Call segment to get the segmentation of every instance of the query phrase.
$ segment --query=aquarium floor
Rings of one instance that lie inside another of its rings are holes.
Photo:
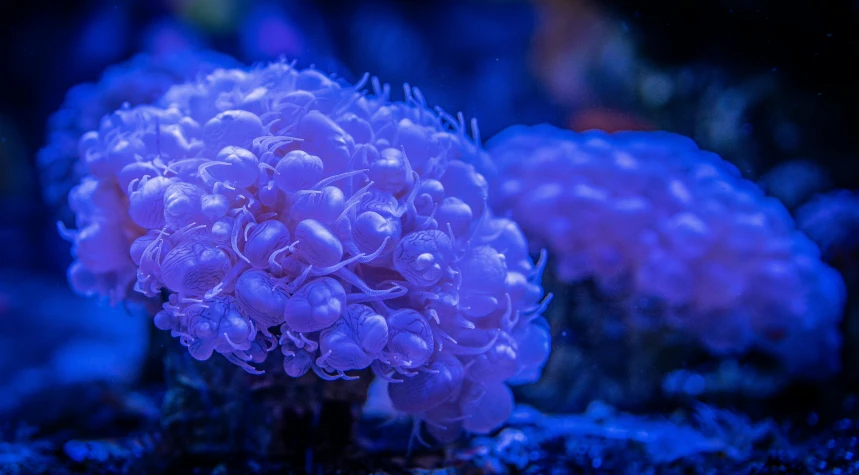
[[[162,438],[156,435],[60,443],[50,438],[0,442],[0,474],[133,474],[166,473],[226,475],[231,474],[283,474],[290,473],[337,474],[410,474],[493,473],[560,474],[569,473],[668,474],[831,474],[842,475],[859,473],[859,459],[856,455],[859,430],[853,421],[846,419],[829,424],[820,424],[787,440],[767,439],[741,459],[719,451],[680,458],[671,462],[658,463],[634,442],[591,439],[570,440],[562,437],[547,438],[524,454],[511,454],[508,446],[499,448],[497,438],[484,438],[482,443],[465,443],[442,450],[419,449],[407,457],[400,451],[368,453],[355,450],[343,454],[336,460],[298,461],[277,463],[256,461],[243,457],[212,456],[192,458],[175,456]]]

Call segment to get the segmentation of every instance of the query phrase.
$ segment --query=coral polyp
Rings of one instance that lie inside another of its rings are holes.
[[[486,157],[477,137],[467,135],[464,121],[428,108],[419,90],[405,85],[405,102],[391,101],[388,86],[373,78],[373,93],[364,91],[367,76],[353,86],[312,69],[299,70],[283,61],[249,70],[217,70],[200,80],[173,87],[154,105],[122,108],[104,117],[99,128],[80,140],[81,161],[89,174],[72,194],[79,230],[65,232],[75,244],[71,279],[76,290],[122,298],[130,288],[148,297],[167,296],[162,311],[155,316],[155,326],[178,337],[194,358],[205,360],[218,353],[253,374],[269,354],[280,346],[286,374],[296,377],[312,371],[324,379],[352,378],[365,367],[388,381],[395,407],[436,425],[486,432],[503,423],[513,406],[493,403],[510,399],[505,383],[535,380],[548,356],[549,336],[542,313],[548,300],[541,288],[542,261],[535,264],[528,255],[527,243],[515,222],[493,216],[487,207],[488,184],[470,163]]]
[[[177,50],[173,52],[156,54],[142,53],[123,63],[108,68],[96,83],[87,83],[76,86],[69,91],[60,109],[49,118],[47,144],[38,152],[37,161],[42,176],[44,199],[59,215],[66,217],[65,200],[70,190],[87,173],[91,173],[100,166],[95,163],[88,164],[85,155],[78,160],[80,146],[87,147],[88,141],[80,139],[83,134],[99,126],[101,118],[126,103],[133,105],[153,103],[172,86],[189,80],[200,74],[207,74],[219,67],[234,67],[238,63],[228,56],[208,51]],[[123,162],[115,160],[103,161],[103,166],[116,166]],[[126,142],[120,146],[127,147],[131,144]],[[96,137],[90,133],[89,139]]]
[[[629,302],[629,323],[640,328],[674,328],[691,335],[716,355],[737,355],[756,347],[776,356],[790,374],[813,375],[831,374],[838,369],[840,338],[838,328],[846,293],[841,275],[820,260],[820,249],[798,230],[785,207],[742,176],[739,170],[713,153],[700,150],[691,139],[665,132],[575,133],[546,125],[510,127],[487,144],[494,163],[482,169],[491,179],[493,209],[518,221],[534,243],[547,246],[555,254],[557,275],[568,283],[592,279],[604,296]]]

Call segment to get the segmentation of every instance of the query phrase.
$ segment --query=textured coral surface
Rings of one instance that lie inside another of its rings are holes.
[[[545,125],[532,127],[513,126],[492,139],[487,146],[494,162],[485,170],[492,184],[490,198],[494,210],[517,221],[532,241],[547,246],[556,258],[558,277],[571,283],[592,278],[607,297],[625,299],[631,309],[627,322],[635,327],[674,327],[696,337],[714,354],[738,354],[756,347],[777,356],[791,373],[821,375],[837,371],[840,342],[838,326],[846,295],[841,275],[820,260],[820,249],[799,231],[781,201],[766,196],[756,184],[744,179],[737,168],[712,153],[700,150],[691,139],[665,132],[575,133]]]
[[[103,73],[98,82],[81,84],[69,90],[61,107],[49,118],[47,144],[38,152],[37,159],[41,175],[45,201],[52,207],[62,208],[70,189],[83,177],[85,171],[78,160],[77,142],[82,134],[97,127],[102,117],[126,103],[133,105],[153,103],[171,86],[210,72],[218,67],[236,66],[236,61],[229,57],[218,53],[180,50],[172,52],[158,54],[142,53],[125,62],[110,67]]]
[[[196,359],[205,360],[217,352],[251,373],[278,347],[286,373],[296,378],[311,370],[324,379],[351,378],[348,372],[368,368],[387,381],[394,407],[429,423],[430,433],[447,441],[461,431],[486,432],[502,424],[513,408],[508,384],[535,380],[549,353],[549,337],[542,314],[546,303],[540,283],[542,264],[534,265],[519,227],[511,220],[493,217],[487,206],[487,183],[471,164],[485,159],[474,124],[474,139],[466,134],[464,121],[427,108],[421,92],[405,85],[405,102],[391,102],[389,88],[374,79],[372,95],[362,89],[367,77],[356,85],[345,84],[314,69],[299,70],[280,62],[250,70],[217,70],[202,79],[171,88],[154,106],[124,107],[103,118],[98,129],[84,134],[79,141],[80,161],[88,173],[68,198],[77,219],[77,230],[61,230],[72,242],[76,259],[68,271],[71,284],[79,292],[124,299],[131,288],[149,297],[167,296],[161,312],[154,316],[155,326],[178,337]]]

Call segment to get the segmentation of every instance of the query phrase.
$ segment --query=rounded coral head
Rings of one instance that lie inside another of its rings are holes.
[[[125,107],[103,118],[100,127],[81,139],[81,160],[88,172],[76,211],[81,230],[67,232],[72,240],[94,239],[94,245],[77,245],[74,272],[89,277],[111,269],[105,262],[132,266],[132,288],[147,297],[169,296],[154,321],[158,328],[171,331],[196,358],[205,360],[217,352],[251,373],[279,346],[286,374],[297,378],[310,371],[325,379],[351,378],[366,367],[389,382],[396,408],[457,433],[472,412],[492,401],[508,401],[506,383],[535,381],[548,356],[549,339],[542,313],[547,302],[540,285],[542,265],[529,258],[527,243],[515,221],[494,217],[487,207],[488,185],[472,164],[488,158],[480,143],[467,134],[462,120],[428,109],[419,90],[405,86],[405,101],[391,101],[388,87],[373,79],[371,94],[364,90],[365,77],[357,85],[347,84],[318,71],[280,62],[249,70],[225,69],[171,89],[153,106]],[[505,404],[464,426],[483,433],[503,424],[513,405]],[[107,217],[119,226],[98,227]],[[107,255],[122,248],[126,256]]]
[[[557,276],[571,283],[592,278],[604,294],[629,301],[629,322],[651,328],[666,324],[696,338],[714,354],[737,354],[756,347],[777,356],[790,373],[808,375],[830,374],[839,367],[840,337],[838,327],[846,295],[842,277],[820,260],[820,251],[796,226],[782,203],[766,195],[756,184],[744,179],[738,169],[715,154],[701,150],[691,139],[667,132],[574,133],[546,125],[532,127],[516,126],[505,130],[487,144],[493,161],[484,171],[491,179],[490,203],[496,213],[517,220],[533,243],[546,246],[555,254]]]

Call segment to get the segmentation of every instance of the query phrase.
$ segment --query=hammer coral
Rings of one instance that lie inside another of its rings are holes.
[[[200,74],[206,74],[220,67],[233,67],[238,63],[230,57],[209,51],[178,51],[164,54],[142,53],[123,63],[108,68],[97,83],[87,83],[76,86],[69,90],[60,109],[49,118],[47,144],[39,151],[37,159],[42,179],[45,202],[63,215],[67,213],[64,201],[72,187],[76,185],[87,172],[78,158],[78,145],[80,137],[86,132],[98,127],[101,118],[127,102],[133,105],[153,103],[171,86],[191,79]]]
[[[80,230],[65,232],[75,243],[76,261],[69,273],[76,288],[86,291],[93,278],[121,270],[111,290],[118,296],[132,274],[134,289],[147,296],[168,296],[154,322],[158,328],[171,331],[196,359],[205,360],[217,352],[251,373],[279,346],[287,375],[298,377],[310,371],[325,379],[354,378],[354,371],[368,368],[388,382],[394,407],[428,422],[439,438],[448,439],[464,429],[484,433],[502,424],[512,408],[508,383],[533,381],[549,354],[549,336],[542,313],[547,303],[540,284],[544,258],[537,265],[530,259],[525,239],[514,221],[493,217],[487,206],[487,183],[469,162],[485,154],[477,139],[467,136],[464,121],[428,108],[419,90],[405,85],[405,102],[391,102],[389,88],[373,78],[371,95],[362,90],[368,76],[351,86],[313,69],[299,70],[281,61],[254,70],[217,70],[203,79],[171,88],[155,106],[125,107],[105,117],[99,128],[80,139],[81,159],[89,175],[72,193]]]
[[[493,209],[520,222],[527,235],[555,252],[558,276],[569,282],[592,279],[605,294],[629,301],[631,323],[658,326],[664,322],[699,339],[714,354],[740,353],[756,347],[777,356],[791,374],[830,374],[838,368],[840,339],[838,324],[846,297],[842,276],[821,261],[819,248],[797,229],[787,210],[778,200],[766,196],[757,185],[744,179],[736,168],[713,153],[700,150],[691,139],[665,132],[575,133],[545,126],[513,126],[495,137],[487,146],[494,162],[483,170],[491,178]]]

